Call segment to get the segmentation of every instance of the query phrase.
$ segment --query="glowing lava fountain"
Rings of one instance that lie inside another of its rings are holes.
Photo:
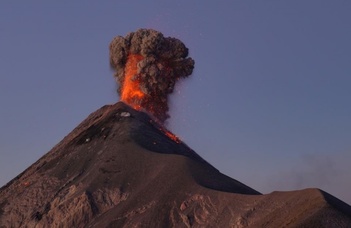
[[[127,62],[125,68],[125,75],[122,87],[121,88],[121,100],[126,103],[133,107],[134,109],[139,110],[141,109],[141,102],[144,98],[147,95],[141,90],[139,81],[137,78],[138,73],[138,69],[137,65],[144,57],[140,55],[134,54],[130,54],[127,58]]]

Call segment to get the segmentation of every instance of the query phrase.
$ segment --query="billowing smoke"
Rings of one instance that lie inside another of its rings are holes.
[[[116,79],[119,84],[118,93],[123,101],[137,109],[143,109],[151,114],[161,122],[163,122],[169,117],[168,112],[169,109],[167,100],[169,94],[173,92],[175,84],[179,79],[187,77],[192,73],[194,66],[194,60],[188,56],[188,50],[184,44],[178,39],[169,37],[164,37],[162,33],[151,29],[140,29],[135,32],[129,33],[126,37],[118,36],[113,39],[110,45],[110,63],[112,68],[116,71],[115,74]]]

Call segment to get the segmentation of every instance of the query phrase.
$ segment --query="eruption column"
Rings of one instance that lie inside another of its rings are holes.
[[[182,42],[176,38],[164,37],[162,33],[149,29],[140,29],[135,32],[130,33],[125,37],[118,36],[113,39],[110,45],[110,63],[112,68],[116,71],[115,75],[116,79],[120,86],[118,92],[122,101],[139,110],[142,109],[148,112],[162,123],[168,118],[168,95],[173,92],[175,84],[180,78],[184,78],[188,76],[192,73],[194,66],[194,60],[188,56],[188,50]]]

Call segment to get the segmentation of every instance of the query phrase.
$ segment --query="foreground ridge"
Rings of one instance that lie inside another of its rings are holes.
[[[309,189],[286,192],[275,192],[265,195],[221,173],[207,162],[180,140],[169,135],[167,130],[143,112],[135,110],[120,101],[114,105],[107,105],[93,113],[51,150],[22,173],[0,189],[0,227],[351,227],[351,207],[338,199],[319,189]]]

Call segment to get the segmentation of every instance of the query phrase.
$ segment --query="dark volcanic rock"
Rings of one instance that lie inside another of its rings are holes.
[[[136,111],[121,102],[110,106],[105,106],[93,113],[48,153],[6,185],[0,189],[0,227],[351,227],[351,207],[327,193],[317,189],[309,189],[287,192],[276,192],[264,195],[221,173],[184,144],[167,136],[166,130],[151,119],[144,113]]]

